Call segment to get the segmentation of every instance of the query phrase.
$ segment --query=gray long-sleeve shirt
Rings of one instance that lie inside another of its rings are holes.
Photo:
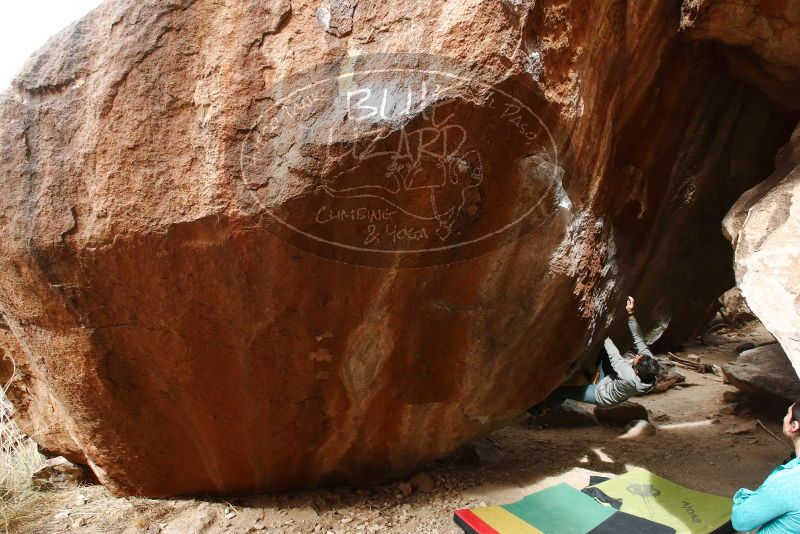
[[[618,349],[610,339],[606,337],[604,345],[612,367],[618,377],[605,376],[596,386],[595,394],[598,406],[609,407],[621,403],[633,396],[647,393],[655,384],[643,383],[634,370],[631,363],[621,355]],[[644,340],[641,329],[632,314],[627,321],[638,353],[653,357],[652,353]]]

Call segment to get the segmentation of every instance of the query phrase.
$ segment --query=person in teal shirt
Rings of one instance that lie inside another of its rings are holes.
[[[757,529],[758,534],[800,534],[800,457],[800,400],[790,406],[783,421],[783,433],[792,441],[795,451],[794,458],[774,470],[757,490],[753,491],[742,488],[734,495],[732,511],[732,527],[739,532],[750,532]]]

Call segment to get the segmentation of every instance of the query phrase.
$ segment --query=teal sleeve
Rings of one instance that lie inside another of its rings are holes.
[[[750,532],[779,517],[793,510],[786,498],[786,493],[781,484],[777,484],[768,477],[764,484],[755,491],[741,489],[734,495],[731,521],[734,529],[740,532]]]
[[[634,341],[637,353],[647,355],[653,357],[653,355],[645,341],[642,331],[634,315],[630,315],[628,321],[628,325]]]

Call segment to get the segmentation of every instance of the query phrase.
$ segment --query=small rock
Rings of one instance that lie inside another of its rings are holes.
[[[540,414],[533,417],[533,424],[537,426],[562,427],[579,427],[594,426],[599,424],[598,420],[592,412],[585,408],[579,403],[571,400],[567,400],[559,406],[547,409]]]
[[[314,500],[307,496],[301,496],[290,500],[288,504],[290,508],[287,513],[287,518],[296,521],[308,521],[310,524],[316,522],[319,517],[317,510],[313,507]]]
[[[428,475],[424,473],[419,473],[411,477],[409,481],[414,488],[423,493],[428,493],[434,490],[435,484],[434,480]]]
[[[68,518],[71,512],[67,510],[63,510],[58,512],[54,515],[54,519],[57,520],[62,520]]]
[[[57,488],[62,489],[79,484],[82,480],[83,473],[81,468],[63,457],[60,456],[46,461],[45,465],[33,474],[33,485],[38,489],[52,489]]]
[[[490,438],[487,437],[470,443],[461,448],[454,456],[453,463],[458,465],[478,467],[488,465],[496,465],[502,460],[504,452],[500,446]]]
[[[676,390],[681,390],[684,388],[681,386],[677,385],[673,388]]]
[[[398,486],[399,491],[406,497],[411,495],[413,491],[411,484],[405,482],[401,482]]]
[[[608,408],[596,407],[593,413],[601,423],[616,426],[624,426],[634,421],[642,420],[649,421],[649,416],[647,410],[641,405],[637,403],[627,401],[616,406]]]
[[[752,421],[747,423],[729,428],[729,429],[724,432],[729,435],[738,435],[745,434],[753,432],[757,430],[757,423],[754,421]]]
[[[658,360],[661,367],[656,383],[651,393],[656,393],[663,392],[681,383],[685,382],[685,376],[676,370],[673,362],[665,360]]]
[[[184,534],[190,532],[207,532],[211,525],[217,521],[217,511],[204,503],[205,504],[195,507],[191,507],[175,516],[165,525],[163,525],[161,530],[162,534]]]
[[[146,534],[159,534],[161,530],[160,526],[158,525],[151,525],[144,531],[145,533]]]
[[[380,512],[376,510],[372,510],[364,512],[358,514],[357,517],[360,521],[370,521],[380,516]]]
[[[225,514],[224,515],[226,519],[231,519],[237,516],[237,512],[234,510],[230,508],[226,508],[225,510]]]

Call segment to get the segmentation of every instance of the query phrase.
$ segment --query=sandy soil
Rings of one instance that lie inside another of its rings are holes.
[[[634,466],[642,467],[687,486],[729,497],[740,487],[756,488],[774,466],[787,457],[788,449],[753,424],[756,415],[733,415],[722,393],[736,390],[719,376],[678,369],[688,378],[683,386],[636,400],[649,409],[651,419],[658,428],[656,434],[635,440],[621,440],[622,429],[599,426],[586,428],[528,428],[523,424],[498,430],[480,444],[494,456],[494,461],[480,465],[465,463],[463,455],[438,461],[423,471],[435,485],[428,493],[406,486],[402,480],[362,489],[340,488],[279,497],[254,497],[227,501],[116,499],[99,486],[50,493],[59,510],[26,527],[23,532],[140,533],[156,534],[281,532],[290,533],[398,532],[431,533],[459,533],[452,520],[453,509],[511,502],[527,494],[557,482],[567,482],[579,488],[586,486],[590,474],[619,474]],[[735,347],[750,334],[741,331],[727,336],[733,341],[718,347],[696,346],[685,352],[699,356],[704,363],[721,364],[736,358]],[[760,417],[773,432],[780,435],[780,412],[770,421]],[[749,423],[749,431],[739,434],[728,433]]]

